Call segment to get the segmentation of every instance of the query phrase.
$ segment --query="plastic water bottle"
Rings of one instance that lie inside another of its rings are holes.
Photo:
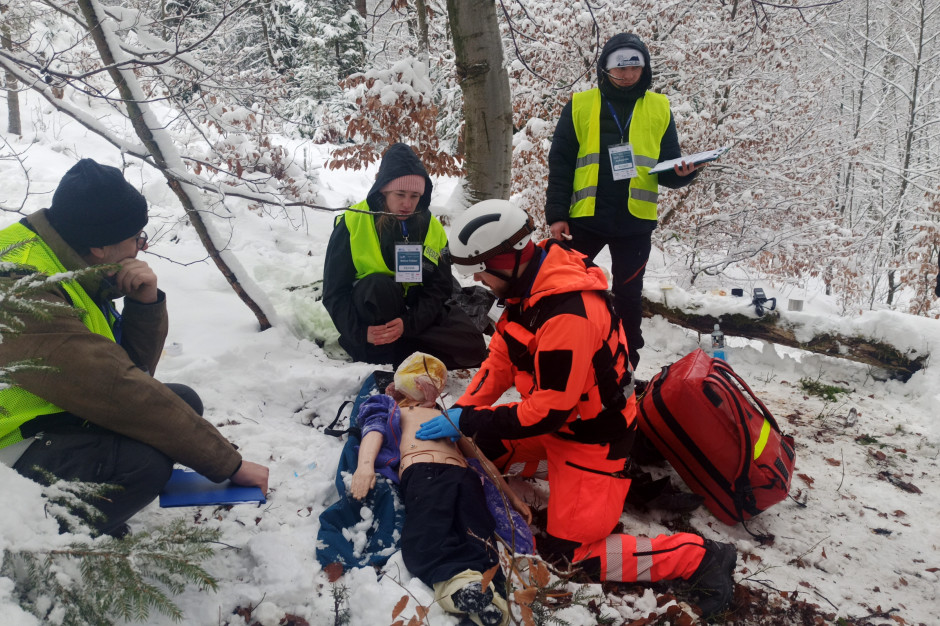
[[[724,333],[720,330],[720,326],[717,322],[711,335],[711,343],[712,350],[711,350],[713,358],[718,358],[723,360],[727,360],[725,350],[725,338]]]

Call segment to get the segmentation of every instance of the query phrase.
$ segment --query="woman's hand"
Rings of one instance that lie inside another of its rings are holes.
[[[396,342],[402,336],[404,327],[402,318],[397,318],[383,325],[367,326],[367,342],[374,345],[385,345]]]
[[[567,221],[562,220],[552,223],[550,226],[551,237],[556,240],[563,241],[572,239],[569,230],[569,225]]]
[[[674,172],[678,175],[684,177],[689,176],[698,169],[702,169],[707,165],[703,163],[699,165],[692,163],[688,163],[684,160],[674,166]]]

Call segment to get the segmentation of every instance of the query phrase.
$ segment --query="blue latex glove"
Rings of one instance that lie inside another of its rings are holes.
[[[461,408],[451,408],[446,411],[446,415],[439,415],[421,424],[416,434],[417,439],[429,440],[449,438],[454,441],[460,438],[459,422],[463,409]]]

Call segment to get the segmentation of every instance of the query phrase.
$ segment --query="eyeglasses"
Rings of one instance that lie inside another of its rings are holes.
[[[137,250],[142,251],[146,249],[148,241],[148,234],[142,230],[135,239],[137,248]]]

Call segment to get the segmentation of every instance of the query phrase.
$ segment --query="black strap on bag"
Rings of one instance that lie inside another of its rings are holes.
[[[381,393],[394,379],[394,373],[380,370],[376,370],[365,378],[354,400],[345,400],[340,406],[332,422],[324,429],[324,433],[338,438],[346,434],[361,439],[361,429],[354,425],[360,405],[370,396],[375,393]],[[344,409],[349,404],[353,405],[349,418],[350,426],[344,429],[336,427],[342,417]]]
[[[737,425],[743,443],[741,467],[734,481],[734,503],[743,528],[762,544],[774,540],[773,534],[758,534],[748,528],[743,513],[746,509],[753,514],[757,513],[754,494],[750,481],[751,451],[753,446],[746,420],[746,413],[743,407],[739,404],[733,390],[735,384],[746,393],[751,403],[770,424],[773,429],[779,433],[780,429],[773,416],[763,403],[753,392],[743,379],[739,376],[721,359],[713,359],[713,366],[717,374],[705,378],[727,389],[728,396],[736,402],[736,413],[740,419]]]
[[[348,405],[353,404],[354,400],[345,400],[340,406],[334,418],[328,426],[324,429],[324,433],[338,438],[350,433],[358,437],[362,431],[357,427],[337,428],[336,425],[342,418],[344,409]]]

